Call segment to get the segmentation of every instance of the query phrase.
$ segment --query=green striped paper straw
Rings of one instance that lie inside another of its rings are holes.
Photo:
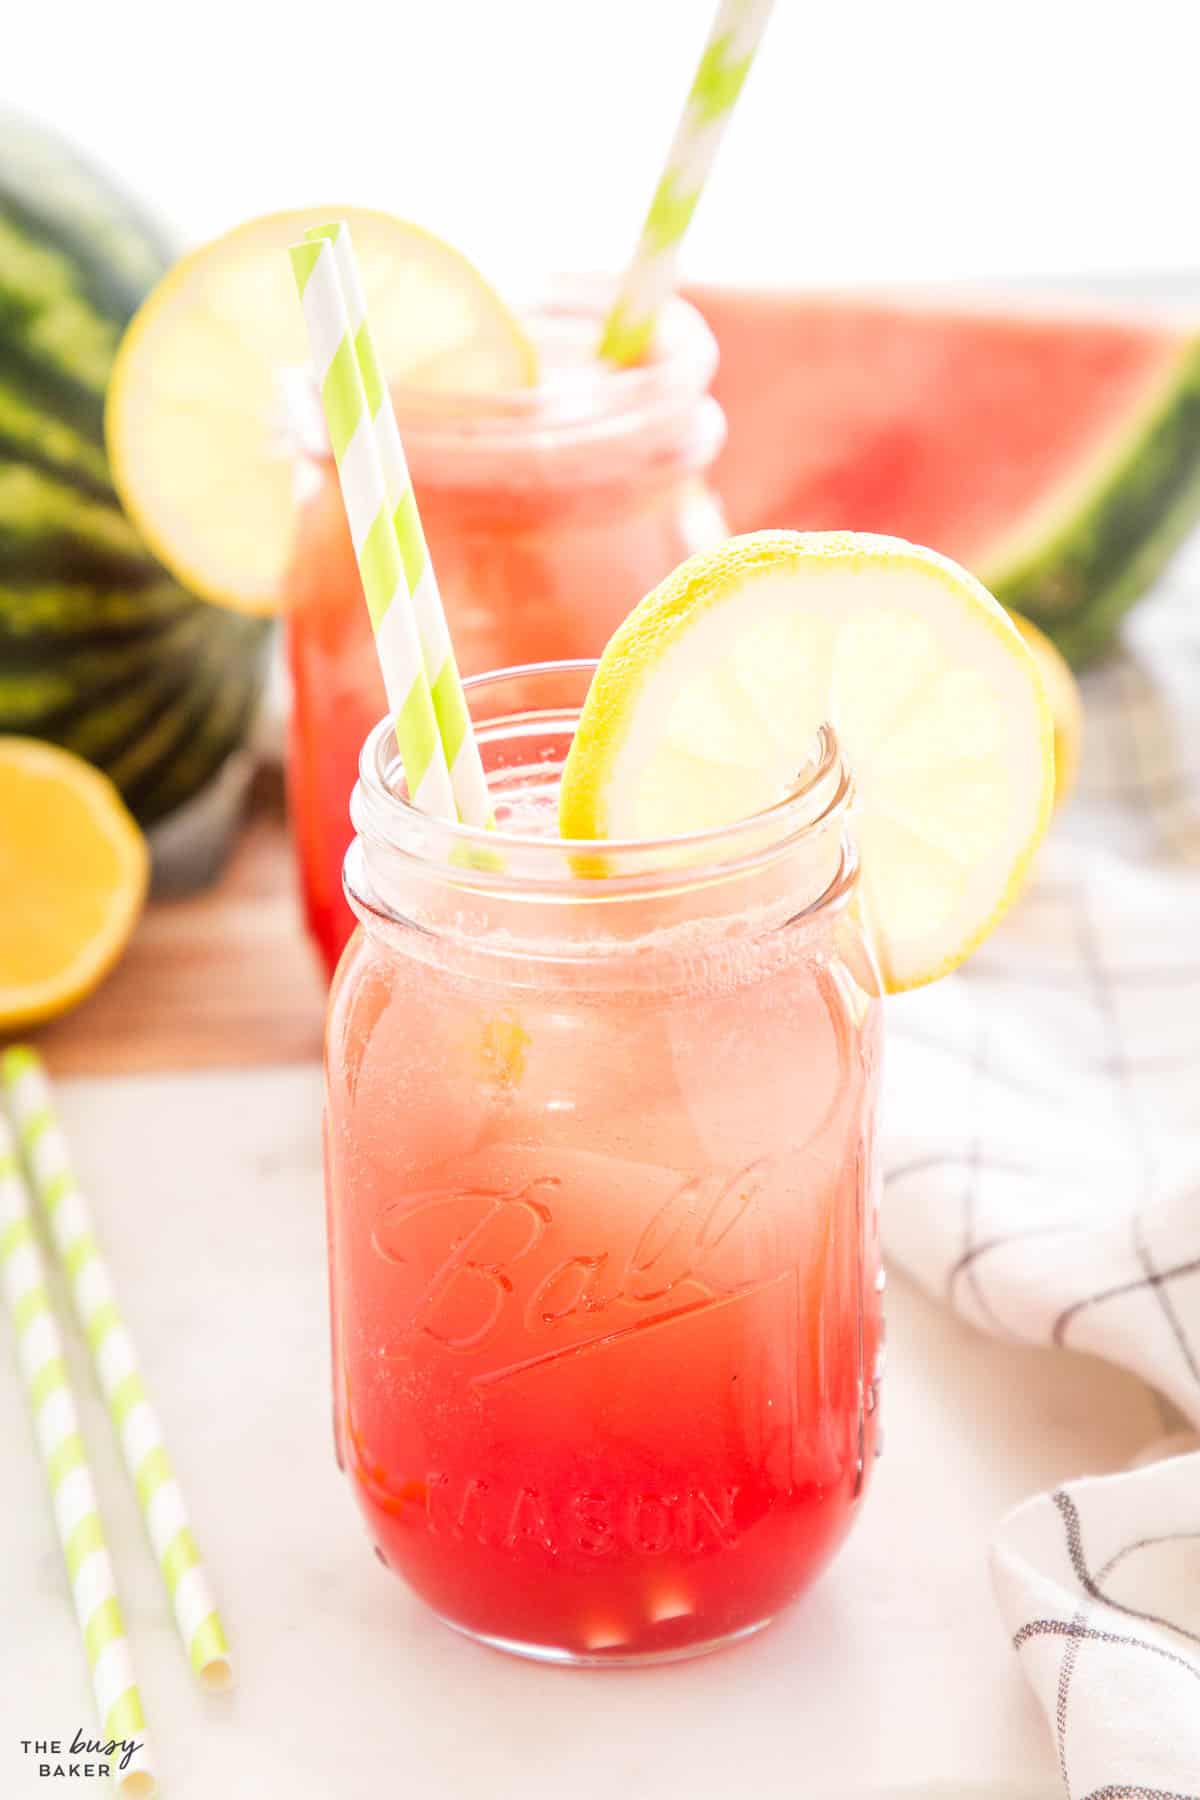
[[[0,1285],[13,1326],[21,1375],[33,1418],[38,1446],[51,1491],[53,1513],[91,1674],[103,1742],[114,1744],[113,1771],[125,1800],[148,1800],[157,1790],[138,1685],[70,1382],[60,1333],[49,1295],[44,1261],[35,1231],[30,1200],[20,1173],[13,1134],[0,1112]]]
[[[675,288],[679,247],[693,214],[769,18],[775,0],[722,0],[698,67],[660,179],[644,221],[636,249],[603,327],[598,353],[602,359],[623,367],[639,362],[652,341],[659,311]]]
[[[216,1692],[231,1686],[232,1672],[226,1635],[190,1525],[183,1497],[165,1448],[160,1424],[149,1400],[134,1341],[119,1310],[109,1270],[94,1233],[89,1205],[78,1183],[40,1059],[33,1050],[19,1045],[6,1051],[0,1061],[0,1073],[29,1173],[48,1226],[112,1421],[191,1666],[202,1686]]]
[[[306,241],[328,240],[331,244],[369,414],[373,424],[403,569],[459,818],[467,825],[487,827],[494,823],[489,791],[468,711],[433,564],[429,555],[393,405],[375,348],[349,228],[343,221],[310,228],[305,234]]]
[[[410,798],[422,810],[453,821],[458,814],[425,668],[375,434],[331,244],[323,239],[291,245],[290,255],[307,329],[343,498]]]

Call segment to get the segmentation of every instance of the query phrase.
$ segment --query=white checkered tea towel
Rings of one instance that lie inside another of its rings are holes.
[[[885,1244],[889,1255],[981,1329],[1006,1338],[1087,1350],[1137,1371],[1200,1430],[1200,565],[1193,554],[1127,622],[1120,650],[1083,678],[1087,730],[1080,787],[1041,851],[1033,884],[998,931],[960,973],[892,1004],[885,1134]],[[1028,1502],[1002,1522],[991,1551],[996,1595],[1015,1650],[1047,1716],[1069,1800],[1200,1800],[1200,1449],[1121,1475],[1079,1481]]]

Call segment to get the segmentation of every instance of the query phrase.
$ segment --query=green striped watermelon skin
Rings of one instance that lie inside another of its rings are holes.
[[[154,559],[121,511],[103,449],[103,408],[108,376],[124,329],[146,293],[173,261],[171,246],[143,210],[53,134],[25,120],[0,114],[0,731],[42,736],[86,756],[115,780],[142,824],[153,825],[205,787],[246,734],[261,688],[269,624],[218,609],[185,592]]]
[[[879,531],[930,545],[973,570],[1006,605],[1035,622],[1076,665],[1105,653],[1123,620],[1200,518],[1200,331],[1194,316],[1016,295],[803,294],[708,288],[690,294],[714,330],[722,356],[713,389],[728,418],[729,436],[713,472],[732,532],[774,527]]]
[[[990,574],[990,584],[1001,602],[1033,619],[1058,645],[1072,665],[1082,666],[1108,648],[1124,615],[1149,588],[1200,520],[1200,341],[1191,341],[1180,354],[1174,376],[1160,403],[1129,438],[1122,453],[1083,507],[1047,538],[1034,555]]]

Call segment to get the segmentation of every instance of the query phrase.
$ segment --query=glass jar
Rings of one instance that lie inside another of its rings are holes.
[[[665,309],[656,357],[643,368],[611,370],[593,360],[604,308],[595,293],[575,286],[531,313],[527,322],[539,347],[543,378],[539,387],[480,397],[396,391],[395,401],[422,521],[463,674],[530,661],[598,654],[629,609],[678,562],[725,536],[723,518],[703,479],[724,438],[723,417],[707,391],[716,365],[716,344],[699,314],[679,299]],[[360,745],[385,706],[382,687],[332,459],[310,455],[302,472],[307,491],[288,583],[287,637],[293,693],[289,749],[290,804],[308,925],[331,971],[354,923],[341,889],[342,864],[351,836],[348,809]]]
[[[492,835],[429,819],[402,798],[391,730],[377,727],[364,748],[345,880],[360,927],[333,982],[327,1037],[326,1155],[337,1449],[379,1555],[448,1623],[499,1648],[561,1662],[632,1663],[691,1655],[758,1629],[809,1584],[854,1520],[875,1449],[882,1322],[874,1142],[881,1025],[878,977],[860,927],[856,861],[847,829],[848,781],[829,733],[795,794],[756,819],[684,839],[604,845],[605,874],[595,875],[596,847],[552,838],[558,776],[592,669],[583,663],[495,674],[466,684],[499,821]]]

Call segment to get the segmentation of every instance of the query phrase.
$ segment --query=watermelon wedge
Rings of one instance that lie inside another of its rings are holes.
[[[730,435],[715,472],[732,532],[773,526],[890,532],[930,545],[971,567],[1006,604],[1034,619],[1076,664],[1103,649],[1125,609],[1143,592],[1200,513],[1200,333],[1157,321],[1046,311],[1038,313],[849,297],[794,296],[702,288],[691,295],[719,338],[721,361],[715,391],[729,419]]]

